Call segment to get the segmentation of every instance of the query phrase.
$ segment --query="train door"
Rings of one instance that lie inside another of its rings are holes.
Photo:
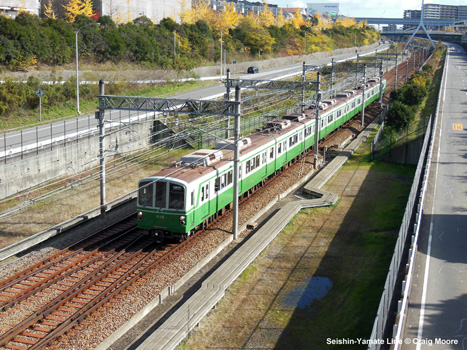
[[[208,183],[201,185],[200,194],[200,208],[199,206],[200,217],[201,221],[204,221],[209,215],[210,209],[210,200],[209,202],[210,196],[209,187],[209,183]]]
[[[267,175],[267,151],[264,151],[261,155],[261,179],[263,180]]]

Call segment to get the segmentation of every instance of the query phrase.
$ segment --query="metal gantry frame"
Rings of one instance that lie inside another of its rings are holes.
[[[230,79],[230,70],[227,70],[227,78],[225,82],[226,92],[224,100],[164,99],[165,98],[121,96],[105,95],[103,79],[99,83],[98,110],[95,115],[98,121],[99,135],[100,181],[101,193],[100,200],[101,216],[105,216],[106,210],[105,185],[105,161],[104,148],[105,128],[104,120],[106,110],[119,110],[187,114],[218,115],[229,117],[235,117],[234,134],[234,163],[233,234],[235,241],[238,237],[238,199],[239,147],[241,107],[241,90],[246,88],[302,91],[302,113],[304,110],[305,102],[305,91],[316,91],[315,140],[315,147],[314,154],[315,166],[317,166],[318,156],[319,126],[319,105],[321,98],[321,92],[320,71],[317,72],[317,81],[306,81],[306,72],[317,68],[313,65],[306,65],[304,61],[301,81],[288,81],[247,79]],[[230,100],[230,89],[235,87],[235,101]],[[333,79],[334,61],[332,61],[331,82],[331,92],[333,85]],[[229,118],[227,118],[226,130],[230,130],[229,123]],[[362,103],[364,104],[364,97]]]
[[[96,114],[99,124],[99,147],[100,169],[100,200],[101,216],[105,216],[106,210],[105,185],[105,163],[104,148],[105,128],[104,120],[106,110],[121,110],[169,113],[188,114],[221,115],[235,117],[235,145],[234,168],[234,205],[233,233],[234,239],[238,239],[238,167],[239,161],[238,140],[240,133],[240,119],[241,113],[240,109],[241,101],[240,87],[236,87],[236,96],[235,101],[226,100],[226,101],[201,100],[183,99],[169,99],[146,97],[112,96],[104,94],[104,83],[101,79],[99,83],[99,105]]]
[[[319,102],[321,98],[320,83],[320,73],[318,70],[317,81],[306,81],[306,72],[317,69],[315,65],[307,65],[303,61],[303,69],[301,81],[286,81],[266,80],[244,79],[230,79],[230,70],[227,71],[227,77],[225,84],[227,92],[225,97],[229,99],[230,89],[231,87],[241,88],[268,89],[302,91],[302,98],[301,111],[304,112],[305,100],[305,91],[315,91],[317,100],[316,117],[315,124],[318,125],[319,119]],[[315,146],[314,153],[315,167],[317,166],[318,154],[319,128],[315,127]]]

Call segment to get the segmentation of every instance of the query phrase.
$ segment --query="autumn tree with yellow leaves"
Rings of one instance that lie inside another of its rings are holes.
[[[52,2],[53,1],[49,0],[48,4],[45,4],[44,7],[44,16],[48,18],[55,19],[56,19],[55,13],[54,12],[52,8]]]
[[[74,22],[76,16],[81,14],[87,17],[89,17],[93,16],[92,0],[70,0],[70,1],[67,5],[63,5],[66,11],[65,15],[68,21],[70,22]]]
[[[235,5],[236,4],[232,3],[227,5],[226,6],[221,12],[222,26],[226,29],[235,28],[233,27],[237,26],[240,20],[240,16],[239,15],[235,9]]]
[[[260,24],[265,27],[269,27],[275,24],[276,22],[276,18],[272,12],[269,8],[267,1],[265,1],[264,4],[263,10],[259,15]]]
[[[291,21],[292,25],[297,29],[306,24],[305,23],[305,22],[301,13],[300,14],[300,10],[297,8],[295,11],[294,16]]]

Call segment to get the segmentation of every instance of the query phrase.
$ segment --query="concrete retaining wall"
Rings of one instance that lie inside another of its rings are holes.
[[[57,144],[31,151],[15,158],[11,159],[0,167],[0,199],[38,185],[44,182],[63,176],[72,176],[99,165],[99,138],[97,132],[92,135],[76,139],[68,140],[62,144]],[[149,116],[142,121],[127,123],[122,127],[106,128],[106,135],[104,145],[106,158],[129,153],[148,148],[152,144],[161,141],[154,137],[149,137],[156,128],[156,123],[153,116]],[[170,130],[163,135],[174,134]],[[156,122],[159,130],[161,127],[161,123]]]

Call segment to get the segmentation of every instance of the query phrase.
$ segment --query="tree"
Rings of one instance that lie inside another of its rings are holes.
[[[239,15],[235,9],[235,5],[236,4],[232,3],[227,5],[226,6],[221,12],[221,16],[223,24],[226,29],[235,27],[239,23],[240,19]]]
[[[87,17],[93,17],[92,0],[70,0],[70,1],[67,5],[63,5],[64,9],[65,7],[66,12],[65,16],[69,22],[74,22],[76,17],[76,16],[81,14],[86,16]]]
[[[261,52],[272,52],[272,46],[275,41],[266,29],[256,22],[253,16],[248,15],[242,18],[238,26],[233,30],[233,34],[234,38],[242,42],[249,49],[252,54],[257,54]]]
[[[284,26],[287,22],[285,19],[284,14],[282,9],[280,9],[277,17],[276,18],[276,26],[279,27],[279,28]]]
[[[299,28],[303,25],[305,24],[302,14],[300,13],[300,9],[297,8],[295,11],[294,16],[292,20],[292,23],[294,27],[298,29]]]
[[[48,18],[56,19],[55,13],[54,12],[52,8],[52,2],[53,1],[49,0],[48,4],[45,4],[44,7],[44,15]]]
[[[186,23],[193,24],[196,22],[195,17],[195,13],[194,9],[189,7],[187,8],[186,9],[187,5],[186,0],[178,0],[178,1],[180,5],[180,10],[179,14],[181,21],[181,23]]]
[[[386,125],[387,125],[397,131],[399,131],[404,128],[408,126],[414,117],[414,113],[412,109],[408,106],[398,101],[394,101],[392,106],[387,113],[386,118]]]
[[[260,22],[262,26],[267,27],[269,27],[275,24],[276,20],[275,16],[274,15],[270,9],[269,9],[267,1],[264,1],[264,9],[259,15]]]

